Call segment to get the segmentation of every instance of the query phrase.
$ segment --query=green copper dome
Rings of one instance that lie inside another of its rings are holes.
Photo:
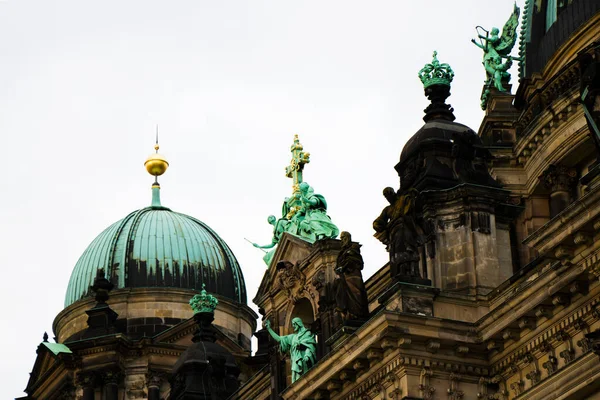
[[[76,264],[71,276],[65,299],[65,307],[87,296],[98,269],[103,267],[107,272],[107,276],[115,285],[115,289],[143,287],[185,288],[201,290],[203,283],[208,291],[228,298],[236,302],[246,304],[246,292],[244,280],[240,267],[233,253],[224,241],[204,223],[192,217],[172,211],[165,207],[160,206],[158,187],[153,189],[153,205],[131,213],[123,219],[113,224],[103,231],[86,249]]]

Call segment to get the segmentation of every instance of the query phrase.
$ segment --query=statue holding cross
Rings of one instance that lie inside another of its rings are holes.
[[[286,176],[293,181],[293,189],[292,196],[284,200],[281,217],[277,219],[273,216],[269,217],[269,223],[274,226],[272,242],[268,245],[263,246],[253,243],[256,248],[272,248],[263,258],[266,264],[270,265],[276,246],[284,232],[303,238],[311,243],[322,239],[338,237],[339,230],[327,214],[327,203],[322,195],[314,193],[314,189],[303,180],[303,173],[304,165],[310,162],[310,154],[303,151],[303,147],[299,140],[298,135],[294,135],[294,142],[291,147],[292,158],[289,165],[285,168]]]
[[[291,178],[293,182],[292,186],[293,190],[292,196],[288,201],[288,205],[289,211],[286,216],[289,220],[293,216],[300,207],[301,204],[297,195],[300,193],[300,185],[303,181],[303,174],[304,165],[310,162],[310,153],[303,151],[303,147],[299,140],[298,135],[294,134],[294,142],[291,147],[292,158],[289,165],[285,169],[286,177]]]

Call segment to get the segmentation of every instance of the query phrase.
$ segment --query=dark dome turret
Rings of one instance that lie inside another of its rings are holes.
[[[450,86],[454,73],[448,64],[441,64],[437,59],[437,53],[434,52],[433,62],[425,66],[418,74],[424,85],[425,94],[432,103],[425,109],[424,124],[406,143],[401,153],[399,163],[394,167],[400,176],[402,189],[412,187],[418,190],[443,189],[454,187],[462,183],[470,183],[488,186],[498,186],[497,182],[489,175],[485,162],[491,158],[489,151],[483,147],[481,140],[473,130],[466,126],[456,122],[452,107],[445,101],[450,95]]]

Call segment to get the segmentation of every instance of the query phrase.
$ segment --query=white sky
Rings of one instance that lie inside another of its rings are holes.
[[[161,150],[172,166],[161,179],[163,205],[203,220],[227,241],[243,268],[250,303],[265,270],[261,252],[244,241],[244,237],[263,244],[270,243],[272,228],[266,221],[267,215],[280,213],[283,198],[291,194],[291,182],[283,174],[295,132],[312,158],[305,170],[305,180],[326,197],[333,222],[363,244],[366,278],[384,264],[387,257],[383,245],[373,238],[372,222],[387,203],[380,193],[385,186],[398,187],[398,177],[393,168],[407,139],[420,128],[426,101],[417,73],[437,49],[440,62],[450,63],[456,74],[449,100],[459,121],[477,130],[482,117],[479,98],[484,77],[481,50],[470,43],[477,25],[502,27],[512,11],[513,0],[337,1],[98,1],[0,0],[0,133],[4,162],[0,203],[1,282],[2,326],[1,399],[22,396],[44,331],[51,333],[53,317],[63,308],[64,295],[73,266],[86,247],[103,229],[132,211],[150,205],[152,180],[142,165],[153,149],[155,123],[160,125]]]

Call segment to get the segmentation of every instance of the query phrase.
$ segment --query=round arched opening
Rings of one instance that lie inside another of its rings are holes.
[[[311,302],[305,298],[301,298],[303,299],[298,300],[295,305],[292,312],[290,320],[290,326],[291,324],[291,320],[296,317],[301,319],[304,325],[308,329],[310,329],[315,320],[314,316],[313,309]]]

